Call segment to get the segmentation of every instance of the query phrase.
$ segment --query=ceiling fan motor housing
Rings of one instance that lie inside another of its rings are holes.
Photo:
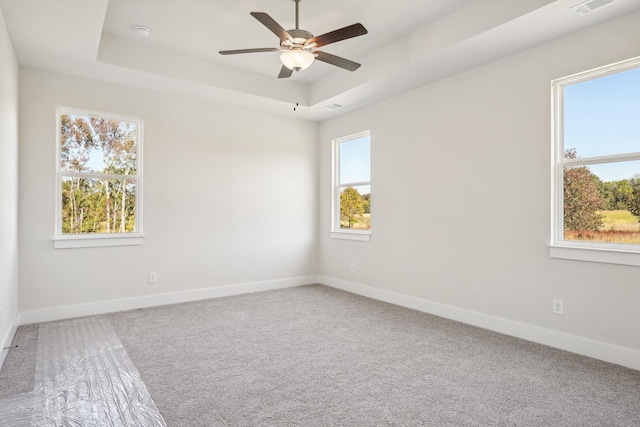
[[[289,49],[293,47],[298,47],[302,48],[305,43],[312,38],[313,38],[313,34],[305,30],[296,29],[288,30],[287,29],[287,33],[293,38],[293,43],[289,40],[281,40],[281,47],[285,49]]]

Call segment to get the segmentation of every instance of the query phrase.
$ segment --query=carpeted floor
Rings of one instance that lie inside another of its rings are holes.
[[[321,286],[307,286],[105,315],[113,326],[168,426],[502,426],[640,426],[640,372]],[[0,398],[32,390],[38,325],[20,326],[14,342],[19,347],[10,351],[0,375]]]

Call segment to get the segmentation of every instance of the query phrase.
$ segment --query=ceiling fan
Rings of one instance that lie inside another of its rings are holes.
[[[280,58],[283,65],[277,78],[287,78],[291,76],[294,70],[299,71],[308,68],[316,59],[323,62],[351,71],[358,69],[361,64],[341,57],[317,50],[320,47],[351,38],[367,34],[367,30],[362,24],[358,23],[317,36],[305,30],[299,28],[299,0],[293,0],[295,4],[295,29],[286,30],[265,12],[251,12],[250,14],[276,35],[280,40],[280,48],[260,48],[218,51],[221,55],[226,55],[265,52],[282,52]]]

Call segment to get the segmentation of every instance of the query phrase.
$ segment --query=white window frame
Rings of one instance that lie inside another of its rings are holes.
[[[584,166],[607,163],[640,160],[640,152],[636,152],[572,159],[564,159],[564,88],[571,85],[608,76],[640,67],[640,57],[630,59],[551,81],[552,101],[552,137],[551,178],[551,234],[549,248],[549,254],[551,258],[556,258],[626,265],[640,266],[640,245],[621,244],[572,240],[564,240],[563,166]]]
[[[332,140],[332,155],[333,161],[332,166],[333,170],[332,191],[332,223],[331,238],[364,241],[370,241],[371,229],[367,230],[352,230],[340,228],[340,189],[348,187],[369,186],[371,190],[371,176],[369,181],[340,183],[340,153],[339,146],[343,143],[366,137],[369,138],[369,144],[371,144],[371,132],[368,130]]]
[[[142,166],[143,144],[143,120],[140,118],[111,113],[60,106],[56,106],[56,143],[55,174],[56,178],[55,193],[56,205],[53,244],[55,249],[139,245],[143,244],[143,230],[142,226],[143,210],[143,178]],[[91,117],[98,117],[106,119],[136,123],[137,129],[137,163],[135,175],[121,175],[97,173],[82,173],[65,171],[61,171],[61,118],[63,114]],[[89,178],[129,180],[136,182],[136,199],[135,232],[131,233],[75,234],[62,234],[62,178],[72,176],[80,176]]]

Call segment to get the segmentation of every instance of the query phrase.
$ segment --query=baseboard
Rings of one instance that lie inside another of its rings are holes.
[[[177,292],[152,295],[82,304],[25,311],[20,313],[21,324],[27,324],[59,320],[91,315],[95,315],[127,310],[187,302],[249,293],[300,286],[317,283],[317,276],[304,276],[299,277],[276,280],[231,285]]]
[[[232,285],[114,300],[83,304],[26,311],[16,315],[12,328],[4,339],[2,348],[9,346],[15,334],[18,325],[66,319],[70,318],[185,302],[300,286],[317,283],[363,296],[431,314],[549,346],[638,370],[640,370],[640,352],[634,350],[499,317],[434,302],[414,297],[325,276],[305,276],[293,278]],[[0,368],[4,361],[7,351],[0,352]]]
[[[426,300],[325,276],[318,276],[318,283],[359,295],[447,318],[519,338],[557,348],[634,369],[640,371],[640,352],[638,351],[593,340],[507,319],[433,302]]]
[[[13,340],[16,333],[17,329],[20,324],[20,316],[17,312],[12,323],[11,328],[9,328],[5,336],[0,339],[0,370],[2,367],[9,350],[5,348],[10,346]]]

